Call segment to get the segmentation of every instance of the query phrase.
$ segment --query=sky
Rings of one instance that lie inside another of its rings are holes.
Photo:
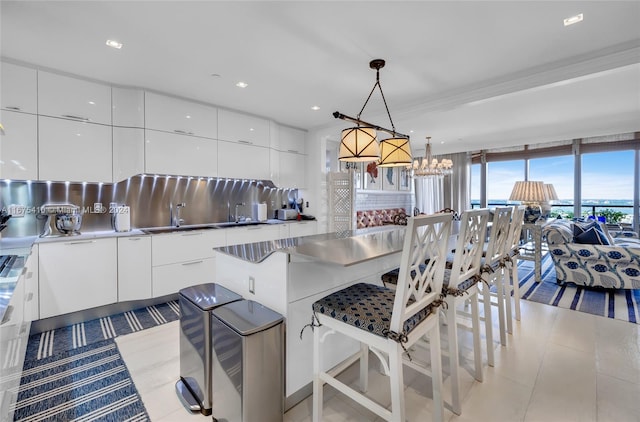
[[[587,154],[582,154],[582,199],[633,199],[633,187],[634,151],[616,151],[612,152]],[[573,190],[574,156],[564,156],[530,160],[530,175],[529,180],[539,180],[545,183],[552,183],[561,201],[572,200]],[[515,181],[524,180],[524,160],[517,161],[493,162],[488,163],[488,199],[508,199]],[[472,185],[471,200],[479,199],[480,166],[475,164],[472,168]]]

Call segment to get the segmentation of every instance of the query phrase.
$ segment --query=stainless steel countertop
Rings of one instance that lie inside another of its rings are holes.
[[[390,226],[387,230],[378,231],[374,233],[358,234],[354,231],[349,231],[337,233],[330,233],[269,241],[215,248],[216,251],[253,263],[260,263],[274,252],[281,252],[323,262],[344,266],[348,266],[402,251],[405,230],[405,226]]]

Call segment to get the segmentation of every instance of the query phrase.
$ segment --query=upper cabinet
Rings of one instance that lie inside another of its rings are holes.
[[[0,101],[0,108],[7,110],[36,114],[37,112],[37,75],[36,70],[4,62],[0,62],[1,70]]]
[[[0,137],[0,179],[36,180],[38,177],[38,150],[37,143],[38,139],[37,120],[37,115],[2,110],[0,113],[0,122],[4,125],[5,134]]]
[[[305,145],[305,131],[275,124],[271,124],[271,139],[272,137],[271,147],[277,150],[293,153],[304,154],[306,150]]]
[[[112,134],[113,146],[113,182],[116,183],[134,175],[144,173],[145,150],[144,143],[144,129],[124,127],[115,127],[114,125]]]
[[[253,179],[257,180],[270,179],[270,175],[269,148],[247,144],[219,141],[218,144],[218,176],[221,177],[245,179]]]
[[[179,99],[150,92],[145,92],[145,128],[174,133],[208,138],[217,139],[217,108],[197,103]]]
[[[112,112],[113,126],[121,127],[144,128],[144,91],[139,89],[112,87]]]
[[[270,123],[268,120],[248,115],[227,110],[218,110],[218,139],[233,142],[244,143],[244,144],[268,147],[270,143]]]
[[[60,117],[79,121],[111,125],[111,90],[110,86],[42,71],[38,71],[38,114],[53,117]]]
[[[209,177],[214,177],[218,175],[217,169],[218,157],[218,140],[209,139],[145,129],[145,172],[158,174]]]

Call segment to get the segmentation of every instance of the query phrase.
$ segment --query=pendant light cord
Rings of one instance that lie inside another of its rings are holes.
[[[383,92],[381,86],[379,79],[379,66],[376,69],[376,81],[365,102],[362,108],[358,114],[356,119],[360,120],[362,112],[363,112],[368,102],[376,88],[378,87],[382,97],[384,105],[392,127],[393,135],[396,135],[395,127],[391,117],[389,109]]]

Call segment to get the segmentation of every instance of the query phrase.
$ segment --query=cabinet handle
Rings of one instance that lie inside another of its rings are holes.
[[[34,295],[31,291],[27,296],[26,300],[24,301],[27,302],[28,302],[32,300]]]
[[[91,120],[87,117],[73,115],[69,115],[65,114],[61,116],[63,117],[78,120],[84,121],[87,122]]]
[[[95,243],[95,240],[89,240],[87,241],[82,241],[68,242],[64,244],[69,245],[86,244]]]
[[[296,150],[288,149],[287,152],[294,153],[298,153],[298,151]]]
[[[259,226],[255,226],[253,227],[249,227],[247,228],[248,232],[250,230],[259,230],[263,228]]]
[[[194,135],[194,133],[193,132],[181,130],[175,129],[174,132],[179,134],[188,135]]]
[[[4,325],[6,323],[11,320],[11,316],[13,312],[14,308],[12,305],[8,305],[6,309],[5,314],[1,322],[0,321],[0,325]]]
[[[198,236],[203,235],[203,232],[201,231],[196,232],[183,234],[182,235],[183,237],[194,236]]]
[[[139,237],[135,237],[137,238],[128,238],[129,241],[138,241],[142,239]]]
[[[204,262],[203,260],[198,260],[200,261],[196,261],[184,263],[181,264],[184,266],[199,264],[200,264]]]
[[[253,142],[244,140],[238,140],[238,144],[239,143],[250,145],[253,145]]]
[[[9,106],[5,107],[6,109],[11,110],[17,111],[21,111],[21,108],[16,106]]]

